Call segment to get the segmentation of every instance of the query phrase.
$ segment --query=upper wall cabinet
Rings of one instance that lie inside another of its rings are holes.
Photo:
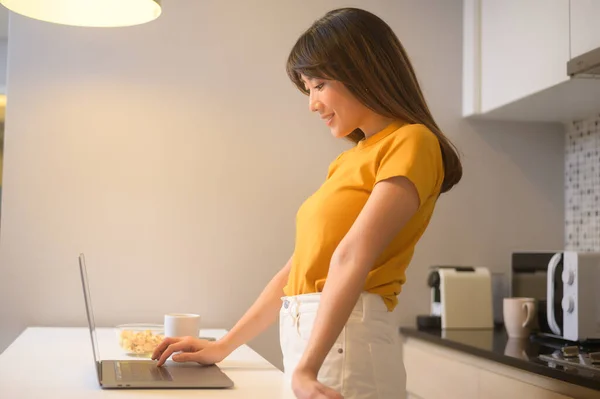
[[[567,80],[566,65],[569,58],[569,9],[568,0],[481,0],[481,7],[481,112],[487,112],[526,96]]]
[[[600,48],[600,0],[572,0],[570,3],[570,9],[571,57],[573,58],[595,49]]]
[[[597,45],[595,39],[589,39],[598,29],[588,14],[600,8],[598,0],[490,0],[464,0],[463,87],[463,115],[487,119],[565,122],[585,118],[600,111],[600,79],[571,78],[567,74],[567,65],[574,48],[584,50]],[[576,22],[577,15],[589,22]],[[576,23],[579,27],[576,35],[573,30]]]

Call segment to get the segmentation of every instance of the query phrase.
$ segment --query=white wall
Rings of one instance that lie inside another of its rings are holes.
[[[360,5],[384,17],[396,31],[411,56],[432,109],[442,127],[463,153],[465,176],[460,185],[441,200],[430,227],[419,246],[400,303],[399,316],[403,324],[412,324],[416,315],[428,312],[427,267],[440,264],[466,264],[507,271],[511,250],[563,246],[563,127],[550,125],[478,124],[461,121],[461,0],[306,1],[302,3],[275,0],[229,2],[182,0],[164,2],[164,14],[155,22],[138,27],[101,30],[56,26],[14,16],[9,33],[9,74],[3,215],[0,236],[0,351],[27,325],[86,325],[76,259],[80,251],[86,252],[97,321],[101,325],[140,321],[157,322],[166,311],[201,312],[206,327],[231,327],[293,251],[295,212],[303,200],[322,184],[329,162],[349,144],[331,138],[326,127],[308,111],[307,99],[288,82],[284,68],[287,54],[300,33],[328,10],[343,5]],[[280,365],[276,326],[251,345],[268,359]]]

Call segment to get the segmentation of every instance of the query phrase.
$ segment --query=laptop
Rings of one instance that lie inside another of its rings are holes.
[[[99,384],[102,388],[115,388],[119,389],[136,388],[152,389],[157,388],[184,388],[207,389],[230,388],[234,385],[233,381],[215,365],[206,366],[195,363],[180,363],[170,362],[160,367],[156,367],[156,362],[151,360],[99,360],[99,354],[89,287],[84,254],[79,254],[79,264],[87,316],[94,358],[97,376]]]

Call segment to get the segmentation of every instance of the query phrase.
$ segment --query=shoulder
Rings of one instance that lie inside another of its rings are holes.
[[[444,170],[440,144],[436,134],[424,125],[416,124],[412,125],[404,125],[389,136],[379,149],[377,159],[376,182],[397,176],[407,177],[416,187],[422,203],[434,193],[438,192],[443,180]]]
[[[437,136],[426,126],[422,124],[408,124],[401,127],[389,136],[389,144],[393,144],[397,145],[409,143],[416,143],[427,146],[432,145],[439,146],[439,142]]]
[[[401,127],[382,140],[377,151],[377,158],[380,159],[395,155],[401,156],[401,158],[408,160],[414,157],[420,157],[425,156],[429,158],[435,159],[439,158],[441,161],[441,149],[439,140],[435,133],[430,130],[427,126],[420,124],[409,124]]]

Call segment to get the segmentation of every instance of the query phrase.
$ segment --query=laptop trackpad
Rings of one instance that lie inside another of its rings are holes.
[[[119,361],[114,363],[116,380],[119,381],[145,382],[160,381],[172,381],[172,377],[168,371],[163,367],[156,367],[155,363],[151,362],[129,361]]]

